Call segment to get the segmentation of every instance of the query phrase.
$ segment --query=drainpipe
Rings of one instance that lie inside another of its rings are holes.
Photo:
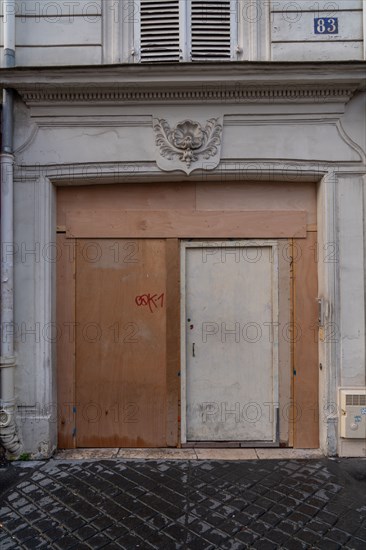
[[[14,232],[13,209],[13,177],[14,165],[13,142],[13,111],[14,89],[3,89],[2,118],[2,145],[0,158],[1,170],[1,257],[0,290],[1,308],[0,383],[0,442],[7,451],[13,455],[19,455],[21,448],[15,417],[16,407],[14,373],[16,363],[14,349]],[[3,0],[4,30],[4,68],[10,68],[15,66],[15,0]]]

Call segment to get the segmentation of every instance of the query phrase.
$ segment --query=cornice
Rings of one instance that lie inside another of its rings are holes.
[[[136,64],[81,67],[24,68],[4,69],[0,70],[1,86],[16,89],[27,103],[40,105],[45,104],[50,105],[68,103],[84,104],[101,103],[148,103],[239,103],[256,102],[265,103],[314,102],[347,102],[357,90],[366,90],[366,62],[330,63],[261,63],[233,62],[231,63],[198,64],[140,65]]]
[[[268,86],[248,86],[235,84],[234,86],[227,85],[223,87],[217,86],[208,86],[169,88],[153,87],[149,89],[133,89],[129,86],[126,90],[86,89],[75,88],[71,89],[51,89],[47,87],[35,89],[23,89],[18,91],[27,105],[76,104],[114,104],[119,103],[126,104],[150,103],[148,104],[207,103],[286,103],[293,102],[308,103],[312,102],[325,103],[346,103],[356,91],[356,86],[352,85],[340,86],[304,86],[298,85],[285,87],[276,85]]]

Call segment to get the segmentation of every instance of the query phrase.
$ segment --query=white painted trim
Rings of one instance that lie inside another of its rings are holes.
[[[139,25],[136,25],[134,30],[134,23],[137,16],[136,9],[136,4],[134,0],[102,0],[102,64],[133,63],[135,59],[134,54],[134,36]]]
[[[40,261],[35,262],[34,277],[34,318],[39,324],[42,336],[35,346],[35,365],[34,375],[36,379],[36,402],[41,404],[40,420],[44,420],[48,427],[48,448],[50,453],[57,445],[57,402],[56,379],[57,375],[56,368],[56,340],[53,336],[52,327],[56,326],[55,306],[56,294],[56,266],[54,261],[49,261],[43,254]],[[34,236],[34,242],[38,244],[41,250],[55,242],[56,232],[56,193],[54,187],[48,178],[40,177],[34,183],[34,217],[35,221]]]
[[[136,20],[133,21],[133,47],[134,61],[135,63],[140,62],[141,55],[140,48],[141,37],[140,28],[140,22],[141,14],[140,7],[140,3],[138,0],[137,5],[138,7]]]
[[[187,361],[186,352],[186,277],[186,254],[187,242],[181,242],[180,255],[180,309],[181,313],[180,322],[180,331],[181,365],[180,373],[181,381],[181,443],[183,444],[187,442],[186,436],[187,432],[186,406],[186,359]]]
[[[272,296],[273,312],[273,321],[278,325],[279,315],[279,259],[278,261],[279,248],[277,240],[255,239],[236,239],[229,241],[225,240],[215,239],[216,240],[196,241],[181,241],[180,258],[181,271],[180,280],[180,296],[181,316],[180,321],[181,373],[181,444],[187,443],[187,418],[186,414],[187,402],[187,375],[186,330],[186,277],[187,273],[186,266],[187,249],[192,248],[205,248],[221,246],[232,247],[234,243],[243,247],[263,247],[272,248],[272,290],[277,289],[276,295]],[[273,403],[279,403],[279,346],[278,327],[274,325],[273,330],[272,362],[273,368],[272,395]],[[277,435],[279,431],[277,423],[278,417],[275,410],[272,435],[273,439],[273,443],[277,443]]]
[[[319,399],[320,445],[326,456],[334,456],[337,452],[337,429],[338,417],[336,404],[337,400],[337,388],[340,377],[340,357],[340,341],[323,342],[319,341],[319,362],[322,366],[319,382]],[[322,179],[319,185],[317,205],[318,212],[317,216],[318,242],[319,251],[323,251],[329,243],[338,243],[338,214],[336,193],[337,175],[334,171],[329,171]],[[339,291],[339,262],[330,263],[318,261],[318,296],[326,301],[330,305],[327,309],[328,313],[325,319],[325,323],[339,327],[340,312]]]
[[[364,56],[364,60],[366,60],[366,0],[363,0],[363,38]]]

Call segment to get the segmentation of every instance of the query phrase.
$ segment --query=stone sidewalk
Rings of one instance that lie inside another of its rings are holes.
[[[366,549],[366,459],[258,460],[235,461],[213,460],[131,460],[118,458],[107,460],[51,460],[43,462],[16,462],[0,468],[1,514],[0,550],[45,548],[66,549],[188,549],[301,549]]]

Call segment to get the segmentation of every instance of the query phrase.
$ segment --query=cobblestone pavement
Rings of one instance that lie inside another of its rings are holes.
[[[232,462],[224,461],[140,461],[103,460],[85,461],[58,461],[16,463],[0,468],[1,515],[0,550],[24,548],[88,549],[152,549],[239,549],[243,548],[272,549],[366,549],[366,459],[320,460],[272,460]]]

